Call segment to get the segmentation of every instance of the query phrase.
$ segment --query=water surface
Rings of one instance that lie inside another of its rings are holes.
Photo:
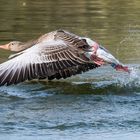
[[[57,1],[47,0],[34,1],[28,0],[17,0],[7,1],[1,0],[0,9],[0,44],[6,43],[12,40],[26,41],[35,38],[44,33],[54,30],[62,28],[80,35],[89,37],[100,43],[108,49],[121,61],[134,69],[130,75],[125,73],[116,72],[108,65],[68,79],[59,81],[55,80],[51,82],[43,81],[35,81],[22,83],[16,86],[2,87],[0,89],[0,140],[8,139],[11,140],[28,139],[32,140],[33,139],[41,140],[48,139],[69,139],[71,140],[86,139],[92,140],[93,138],[98,140],[107,139],[126,140],[139,139],[140,135],[140,67],[140,12],[140,0],[120,0],[116,1],[108,0],[83,0],[75,1],[55,0]],[[7,57],[12,53],[0,49],[0,62],[7,60]]]

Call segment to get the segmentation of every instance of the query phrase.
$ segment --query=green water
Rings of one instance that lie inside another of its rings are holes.
[[[116,72],[109,66],[104,66],[98,69],[64,80],[48,82],[42,81],[36,82],[38,81],[27,82],[16,86],[4,87],[0,87],[0,140],[8,139],[10,140],[29,139],[41,140],[52,139],[52,140],[59,139],[68,139],[72,140],[85,139],[91,140],[95,139],[99,140],[110,139],[116,140],[133,139],[137,140],[140,136],[140,80],[140,40],[140,0],[119,0],[115,1],[111,0],[70,0],[72,1],[58,0],[54,1],[50,0],[32,0],[14,0],[8,1],[0,0],[0,44],[8,43],[9,41],[16,40],[25,41],[36,38],[42,34],[58,29],[65,29],[81,36],[87,36],[98,42],[104,46],[115,56],[121,61],[134,69],[133,73],[129,75],[125,73],[120,73]],[[0,50],[0,61],[1,63],[7,59],[11,52]]]

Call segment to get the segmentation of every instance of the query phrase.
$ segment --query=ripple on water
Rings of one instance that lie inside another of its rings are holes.
[[[128,132],[137,130],[138,132],[140,129],[140,112],[139,114],[140,108],[140,98],[138,93],[140,93],[139,82],[139,68],[133,67],[134,70],[129,74],[112,71],[109,67],[104,67],[99,69],[99,71],[90,71],[82,75],[80,75],[64,80],[48,82],[47,83],[43,81],[37,82],[30,82],[19,84],[21,85],[6,87],[1,87],[0,100],[0,133],[23,134],[35,136],[36,135],[59,135],[60,133],[69,135],[74,136],[74,134],[79,135],[82,133],[96,135],[101,134],[107,134],[111,132]]]
[[[139,94],[140,92],[140,72],[139,65],[133,66],[130,65],[131,69],[131,73],[129,74],[120,72],[116,72],[111,69],[110,67],[106,67],[100,68],[96,70],[87,72],[82,75],[80,75],[64,80],[55,80],[51,82],[42,81],[38,82],[36,81],[24,83],[14,86],[10,86],[6,87],[6,86],[1,87],[0,91],[0,95],[1,97],[14,98],[41,98],[53,95],[54,94],[82,94],[122,94],[126,95],[133,94]]]

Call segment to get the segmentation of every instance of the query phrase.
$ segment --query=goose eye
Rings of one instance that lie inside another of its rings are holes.
[[[11,43],[12,47],[14,44],[15,43]]]

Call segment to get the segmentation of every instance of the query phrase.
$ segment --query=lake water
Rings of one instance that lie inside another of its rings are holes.
[[[65,80],[54,81],[50,82],[44,81],[37,81],[27,82],[14,86],[4,87],[6,86],[0,87],[0,140],[23,140],[27,139],[32,140],[79,140],[83,139],[91,140],[95,139],[96,140],[140,140],[140,17],[140,0],[119,0],[115,1],[109,0],[70,0],[72,1],[58,0],[54,1],[50,0],[32,0],[14,0],[8,1],[0,0],[0,44],[6,43],[12,40],[26,41],[35,38],[44,33],[61,28],[73,32],[78,35],[90,37],[103,45],[115,56],[122,62],[133,69],[131,74],[117,72],[109,66],[105,66]],[[11,52],[0,50],[0,62],[6,61]]]

